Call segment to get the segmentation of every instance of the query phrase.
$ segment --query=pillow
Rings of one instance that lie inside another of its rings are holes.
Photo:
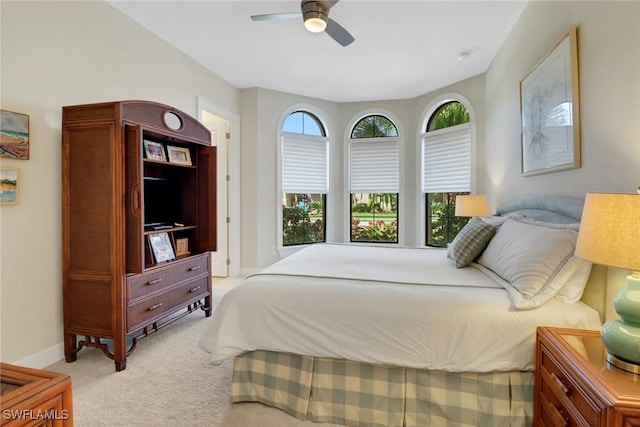
[[[453,260],[457,268],[465,267],[475,260],[485,248],[495,233],[496,231],[495,227],[477,218],[473,218],[462,229],[448,246],[447,256]]]
[[[498,230],[478,260],[479,264],[492,272],[491,276],[509,292],[515,309],[529,309],[539,307],[559,293],[578,267],[577,263],[566,264],[573,257],[578,232],[568,227],[559,227],[538,221],[509,218]]]
[[[577,302],[581,299],[592,270],[592,263],[574,255],[570,258],[565,267],[571,268],[571,264],[575,264],[574,272],[555,297],[557,299],[562,301],[567,304],[573,304]]]
[[[494,216],[477,217],[484,222],[497,228],[503,224],[507,219],[507,217],[492,215]]]
[[[567,262],[559,274],[560,277],[567,276],[568,278],[555,298],[560,300],[568,304],[572,304],[580,300],[592,269],[592,263],[588,261],[573,255]],[[566,229],[578,231],[580,223],[552,223],[530,218],[525,216],[513,218],[520,222],[543,226],[558,229]]]

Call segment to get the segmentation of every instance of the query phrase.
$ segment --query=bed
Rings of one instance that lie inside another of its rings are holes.
[[[447,249],[318,244],[306,248],[249,277],[225,295],[216,308],[199,343],[215,363],[234,356],[232,402],[258,402],[281,409],[296,418],[358,427],[409,426],[526,426],[532,423],[536,327],[542,325],[596,330],[601,326],[604,295],[603,286],[588,286],[592,265],[572,255],[582,208],[582,200],[556,196],[522,198],[499,206],[496,216],[472,219]]]

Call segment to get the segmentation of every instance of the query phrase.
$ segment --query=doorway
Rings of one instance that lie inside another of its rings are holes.
[[[239,117],[235,114],[230,112],[203,98],[198,97],[198,118],[211,132],[212,145],[217,146],[217,195],[216,199],[217,211],[217,250],[211,253],[212,273],[214,277],[238,276],[240,269],[239,263],[240,259],[239,202],[239,138]]]

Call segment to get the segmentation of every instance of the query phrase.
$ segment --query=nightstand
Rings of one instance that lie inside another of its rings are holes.
[[[0,426],[15,427],[21,426],[38,427],[73,427],[72,396],[71,378],[67,375],[47,371],[16,366],[0,362]]]
[[[619,369],[608,364],[605,359],[605,351],[598,331],[539,327],[537,331],[537,343],[534,414],[534,426],[590,426],[607,427],[618,426],[623,427],[640,426],[640,376]]]

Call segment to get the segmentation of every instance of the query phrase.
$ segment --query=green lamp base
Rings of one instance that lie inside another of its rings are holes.
[[[616,297],[614,301],[614,306],[621,320],[613,320],[604,324],[601,331],[602,339],[604,345],[608,351],[607,360],[614,366],[636,374],[640,373],[640,273],[636,272],[626,278],[625,286]]]

